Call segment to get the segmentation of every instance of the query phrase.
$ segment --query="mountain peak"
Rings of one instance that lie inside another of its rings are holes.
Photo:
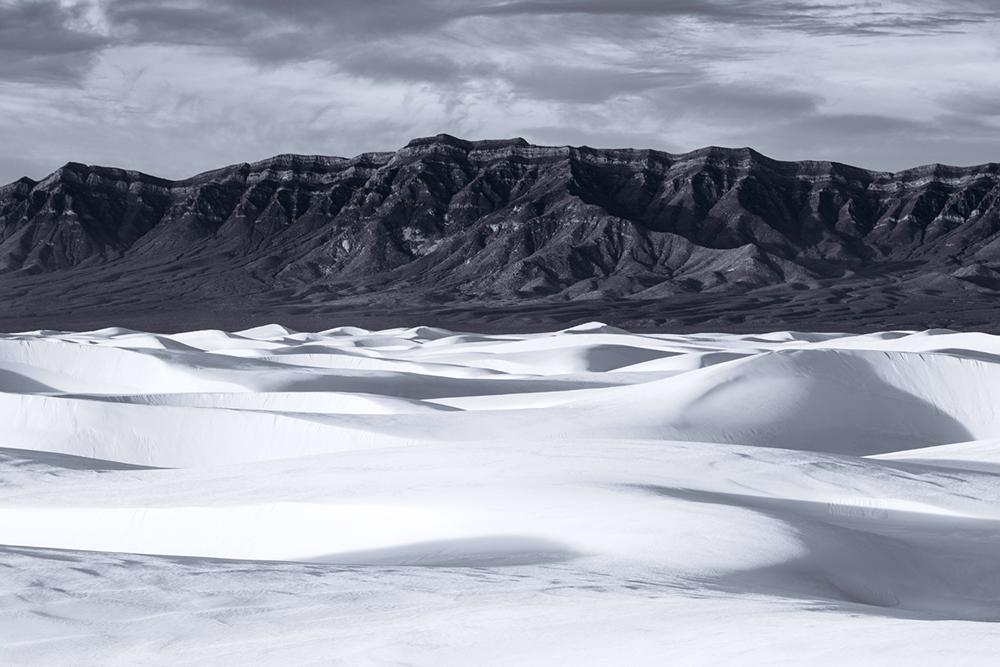
[[[525,139],[518,137],[509,139],[491,140],[465,140],[443,133],[430,137],[414,138],[404,147],[408,149],[436,145],[445,145],[460,148],[466,151],[483,150],[495,150],[512,147],[527,147],[532,146]]]

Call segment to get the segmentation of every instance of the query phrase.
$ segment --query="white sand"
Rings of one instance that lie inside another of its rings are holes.
[[[168,336],[112,328],[88,333],[36,332],[0,336],[0,542],[0,656],[2,665],[859,665],[996,664],[1000,610],[1000,337],[942,331],[875,334],[638,335],[593,323],[553,334],[487,336],[424,328],[373,332],[348,327],[310,335],[272,325],[238,333],[204,331]]]

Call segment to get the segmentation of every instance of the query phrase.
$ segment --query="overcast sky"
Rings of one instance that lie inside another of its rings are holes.
[[[127,167],[170,178],[286,152],[349,156],[365,151],[398,149],[413,137],[447,133],[470,139],[520,136],[535,144],[654,148],[677,153],[709,145],[749,146],[778,159],[826,159],[891,171],[933,162],[968,165],[1000,160],[1000,0],[156,0],[0,0],[0,184],[27,175],[37,180],[68,161]]]

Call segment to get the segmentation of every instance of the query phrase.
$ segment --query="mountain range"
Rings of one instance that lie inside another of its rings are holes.
[[[38,182],[25,177],[0,189],[0,287],[4,295],[0,329],[85,328],[114,325],[170,331],[200,327],[236,328],[274,321],[308,330],[347,324],[382,326],[421,323],[492,331],[544,328],[594,319],[637,330],[716,330],[948,328],[1000,331],[1000,163],[968,167],[929,165],[891,174],[830,162],[773,160],[751,149],[707,148],[680,155],[648,150],[533,146],[522,139],[471,141],[440,135],[414,140],[396,152],[366,153],[353,158],[283,155],[172,181],[121,169],[69,163]]]

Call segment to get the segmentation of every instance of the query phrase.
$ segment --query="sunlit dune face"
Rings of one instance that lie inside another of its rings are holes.
[[[375,626],[386,658],[426,654],[409,632],[418,625],[451,645],[455,661],[478,662],[498,626],[514,627],[523,643],[489,650],[515,663],[531,656],[573,655],[587,665],[614,645],[637,655],[716,656],[721,662],[753,650],[763,664],[785,650],[758,643],[775,626],[822,662],[835,645],[870,646],[869,636],[919,646],[942,639],[932,619],[961,623],[973,646],[984,646],[1000,590],[993,576],[997,540],[1000,344],[992,335],[939,331],[872,334],[638,335],[594,322],[555,333],[520,335],[463,334],[429,327],[372,331],[351,327],[305,334],[274,325],[239,332],[203,331],[166,335],[114,328],[84,333],[42,331],[0,336],[0,545],[0,563],[11,566],[1,610],[15,615],[19,636],[52,639],[47,645],[0,643],[0,652],[23,664],[44,664],[84,625],[116,633],[111,640],[83,640],[87,651],[114,665],[125,642],[162,641],[163,629],[138,619],[122,630],[115,619],[143,609],[172,614],[173,649],[200,661],[223,636],[200,615],[224,619],[227,634],[299,662],[325,647],[363,654]],[[660,623],[679,624],[692,636],[726,627],[733,639],[717,646],[648,633]],[[611,608],[615,619],[594,625]]]

